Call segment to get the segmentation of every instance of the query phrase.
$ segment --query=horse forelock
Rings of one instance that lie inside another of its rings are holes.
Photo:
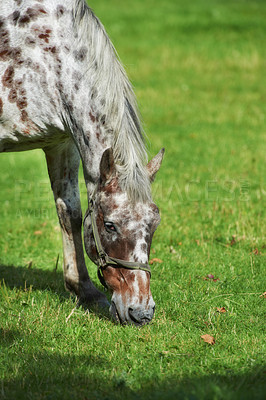
[[[119,183],[122,190],[127,192],[130,198],[133,202],[140,201],[146,202],[151,200],[151,194],[150,183],[145,166],[147,159],[147,155],[144,136],[135,97],[132,88],[115,50],[102,24],[87,5],[84,0],[74,0],[74,6],[72,11],[73,23],[80,43],[88,44],[88,51],[86,55],[88,65],[87,70],[93,91],[93,99],[99,109],[99,113],[104,116],[111,136],[111,141],[115,160],[119,174]],[[105,101],[100,101],[104,97]]]

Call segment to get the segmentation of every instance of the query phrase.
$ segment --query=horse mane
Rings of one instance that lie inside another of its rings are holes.
[[[93,101],[101,115],[105,115],[106,126],[111,129],[109,131],[112,135],[112,147],[115,161],[119,175],[119,183],[122,190],[127,192],[132,201],[141,201],[145,202],[151,200],[151,193],[149,177],[146,169],[147,155],[144,136],[134,93],[125,71],[111,42],[102,24],[87,5],[84,0],[74,0],[73,15],[73,23],[80,42],[88,44],[87,61],[88,65],[87,69],[93,94]],[[104,101],[102,101],[104,92]]]

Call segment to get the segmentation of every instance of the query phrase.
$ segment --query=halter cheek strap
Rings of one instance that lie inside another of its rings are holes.
[[[148,263],[144,263],[132,262],[111,257],[105,252],[102,246],[96,222],[94,207],[94,202],[93,198],[90,198],[88,206],[88,212],[85,216],[84,221],[88,214],[90,214],[91,221],[93,237],[95,242],[97,254],[98,277],[103,286],[107,287],[103,275],[102,271],[108,267],[119,268],[124,268],[134,270],[142,270],[148,272],[151,276],[151,269]]]

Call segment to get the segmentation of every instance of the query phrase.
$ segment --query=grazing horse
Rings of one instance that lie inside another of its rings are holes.
[[[87,254],[98,267],[98,274],[101,281],[112,293],[110,313],[119,323],[141,325],[148,323],[153,317],[155,305],[150,290],[150,269],[148,261],[152,237],[160,221],[158,209],[151,199],[151,184],[162,162],[163,149],[146,165],[147,156],[135,99],[131,86],[102,25],[84,0],[6,0],[0,2],[0,152],[20,151],[41,148],[45,153],[50,180],[62,233],[64,258],[64,279],[66,289],[74,293],[86,304],[96,303],[100,306],[109,306],[106,296],[96,289],[89,277],[85,263],[81,231],[82,227],[82,216],[78,184],[78,171],[81,158],[88,197],[88,208],[84,220],[84,241]]]

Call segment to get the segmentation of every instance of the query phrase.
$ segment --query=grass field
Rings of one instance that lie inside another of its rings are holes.
[[[151,289],[157,307],[153,323],[141,329],[114,325],[108,318],[74,308],[75,302],[64,290],[62,275],[62,253],[61,238],[43,154],[39,151],[0,155],[0,381],[0,399],[78,399],[82,400],[105,399],[194,399],[263,399],[265,395],[265,296],[265,267],[266,239],[265,228],[266,170],[265,166],[266,140],[265,108],[266,104],[266,2],[262,0],[194,0],[187,2],[180,0],[98,0],[91,0],[90,4],[104,24],[117,49],[135,88],[149,142],[148,146],[151,157],[164,145],[166,152],[164,162],[153,188],[155,200],[161,211],[162,222],[154,238],[150,258],[160,258],[162,263],[153,263]],[[88,270],[98,286],[95,266],[87,260]],[[205,343],[201,336],[208,334],[216,340],[214,344]],[[81,192],[85,209],[86,195],[81,173]]]

